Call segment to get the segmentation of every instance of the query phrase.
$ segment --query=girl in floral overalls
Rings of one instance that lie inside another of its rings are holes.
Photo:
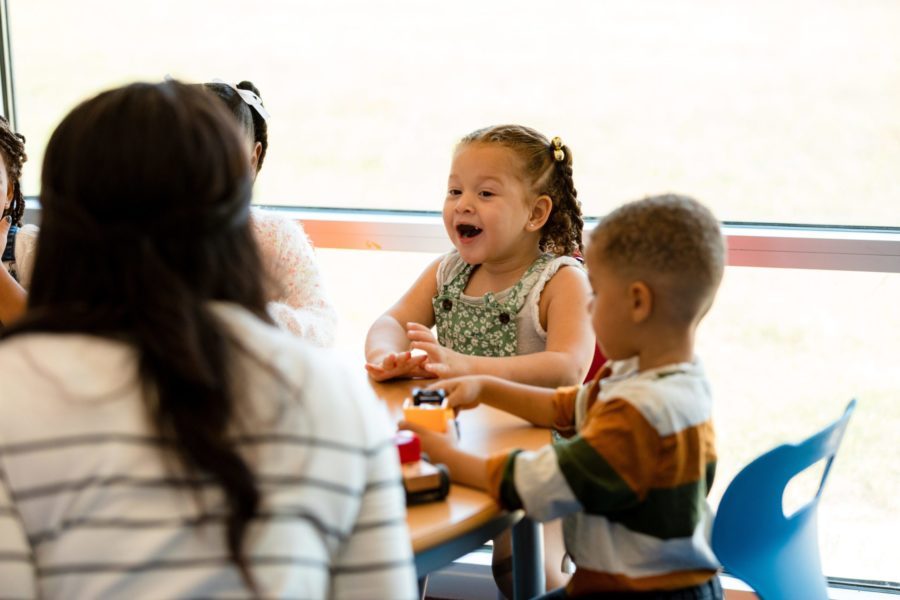
[[[452,377],[470,374],[489,374],[524,383],[551,387],[580,384],[593,358],[594,337],[586,308],[591,290],[582,267],[572,255],[582,251],[582,216],[573,181],[571,152],[557,137],[551,141],[533,129],[513,124],[478,130],[461,139],[454,153],[443,210],[444,225],[455,249],[432,263],[400,300],[371,326],[366,342],[367,370],[376,381],[404,377]],[[544,524],[545,560],[548,590],[566,583],[560,568],[564,551],[559,521]],[[498,586],[511,598],[511,548],[509,531],[494,539],[493,570]],[[430,330],[436,324],[437,338]]]
[[[553,387],[580,383],[591,362],[594,340],[584,307],[589,299],[589,285],[579,262],[571,256],[582,249],[582,216],[572,177],[572,155],[557,137],[552,142],[532,128],[506,124],[476,131],[462,139],[454,153],[443,212],[445,228],[455,249],[432,263],[403,297],[371,326],[366,342],[367,370],[376,381],[402,377],[451,377],[469,374],[491,374],[519,382]],[[430,329],[436,325],[437,337]]]

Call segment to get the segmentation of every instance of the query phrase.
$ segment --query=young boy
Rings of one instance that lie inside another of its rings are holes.
[[[705,498],[712,484],[716,461],[711,413],[712,403],[708,382],[693,349],[697,325],[710,308],[724,271],[725,247],[718,223],[709,210],[689,197],[666,195],[631,202],[610,213],[593,232],[586,257],[593,298],[588,308],[599,345],[609,361],[590,384],[554,390],[529,386],[484,376],[449,379],[434,386],[446,389],[450,405],[465,410],[484,402],[540,425],[574,433],[574,437],[533,452],[514,451],[484,458],[461,451],[449,438],[415,428],[432,460],[447,464],[454,481],[490,491],[504,508],[523,509],[532,518],[542,522],[563,516],[566,548],[577,569],[567,586],[548,594],[547,598],[572,598],[599,594],[612,598],[624,597],[714,599],[723,597],[708,536],[713,518]]]

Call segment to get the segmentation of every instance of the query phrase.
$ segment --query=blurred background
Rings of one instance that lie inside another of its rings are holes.
[[[137,3],[108,0],[8,0],[17,129],[28,138],[24,193],[36,196],[43,148],[56,123],[79,101],[103,89],[135,80],[159,81],[167,74],[191,82],[250,79],[258,86],[270,114],[270,148],[254,194],[257,204],[440,211],[452,148],[462,135],[489,124],[517,121],[563,139],[573,150],[575,180],[586,215],[600,216],[622,202],[666,190],[690,194],[710,205],[722,221],[883,228],[900,228],[900,2],[890,0],[770,0],[748,3],[689,0],[518,2],[458,0],[452,3],[266,0],[160,0]],[[900,581],[900,463],[897,450],[900,431],[900,273],[729,267],[717,302],[700,331],[699,351],[714,384],[720,462],[713,501],[741,466],[776,443],[801,439],[839,415],[852,396],[860,400],[821,504],[820,531],[827,575],[858,579]],[[317,256],[342,319],[338,345],[348,352],[348,369],[362,369],[362,342],[370,322],[393,303],[435,256],[427,253],[320,249]],[[815,493],[814,473],[793,486],[785,503],[793,507]]]

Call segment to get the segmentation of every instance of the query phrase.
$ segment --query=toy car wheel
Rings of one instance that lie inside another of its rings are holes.
[[[436,467],[440,473],[441,484],[440,485],[440,499],[446,498],[449,493],[450,489],[450,476],[448,468],[443,464],[437,464]]]

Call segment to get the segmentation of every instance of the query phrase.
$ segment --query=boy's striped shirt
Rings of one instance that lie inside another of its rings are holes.
[[[708,580],[719,566],[708,541],[713,516],[705,499],[713,481],[716,459],[708,383],[698,362],[677,364],[637,373],[634,360],[609,364],[593,382],[580,387],[558,389],[555,399],[557,429],[578,432],[576,436],[537,451],[495,455],[487,464],[492,489],[506,509],[523,508],[533,518],[544,522],[564,515],[564,530],[567,549],[578,568],[568,588],[573,595],[595,591],[673,589],[695,585]]]

